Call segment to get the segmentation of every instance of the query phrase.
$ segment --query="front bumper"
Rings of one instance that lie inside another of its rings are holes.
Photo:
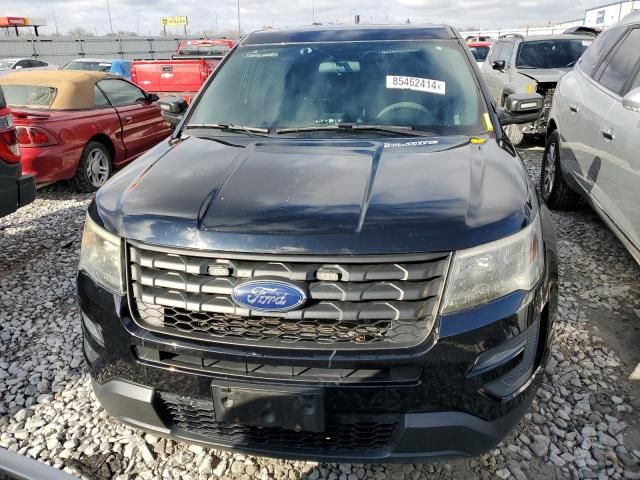
[[[125,423],[140,429],[157,435],[212,447],[243,452],[251,454],[293,459],[345,462],[411,462],[478,455],[494,447],[517,423],[525,413],[535,394],[542,368],[540,366],[532,377],[532,388],[528,388],[518,406],[496,420],[488,421],[465,412],[451,411],[408,413],[399,416],[399,425],[388,443],[383,448],[372,451],[336,451],[326,452],[298,449],[286,451],[278,448],[250,445],[251,435],[240,441],[213,440],[207,436],[168,425],[163,415],[164,408],[155,389],[120,380],[113,380],[101,385],[93,381],[94,392],[100,403],[112,416]]]

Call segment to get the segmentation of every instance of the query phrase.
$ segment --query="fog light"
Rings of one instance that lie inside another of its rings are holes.
[[[88,318],[86,314],[82,313],[82,317],[84,326],[87,332],[93,339],[103,347],[105,346],[104,337],[103,339],[102,330],[100,326]]]

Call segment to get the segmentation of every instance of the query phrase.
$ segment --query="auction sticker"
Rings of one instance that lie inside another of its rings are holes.
[[[429,79],[416,77],[396,76],[388,75],[386,78],[386,89],[400,89],[418,91],[442,95],[446,94],[446,82]]]

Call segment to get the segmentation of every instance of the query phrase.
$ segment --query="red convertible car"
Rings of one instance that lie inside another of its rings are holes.
[[[146,92],[120,77],[99,72],[61,71],[40,71],[36,72],[16,72],[0,78],[0,83],[15,120],[19,144],[22,152],[23,172],[33,174],[38,184],[49,183],[66,179],[71,180],[78,190],[85,192],[95,191],[107,181],[114,169],[125,165],[170,134],[170,127],[162,118],[156,104],[157,96]]]

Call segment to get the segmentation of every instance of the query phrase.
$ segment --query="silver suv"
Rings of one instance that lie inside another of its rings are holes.
[[[585,197],[640,263],[640,211],[637,194],[640,189],[640,136],[637,129],[640,124],[640,14],[635,13],[627,17],[620,23],[604,31],[582,57],[574,70],[564,76],[558,85],[549,117],[546,146],[541,177],[541,188],[544,199],[551,209],[569,209]]]
[[[506,128],[506,133],[513,144],[517,146],[524,142],[525,134],[545,134],[548,115],[558,80],[572,68],[583,53],[593,41],[593,35],[573,35],[565,34],[531,37],[526,37],[516,34],[509,34],[500,37],[493,47],[486,62],[481,66],[481,71],[495,104],[503,107],[506,98],[512,93],[540,93],[545,99],[545,107],[539,120],[523,125],[511,125]]]

